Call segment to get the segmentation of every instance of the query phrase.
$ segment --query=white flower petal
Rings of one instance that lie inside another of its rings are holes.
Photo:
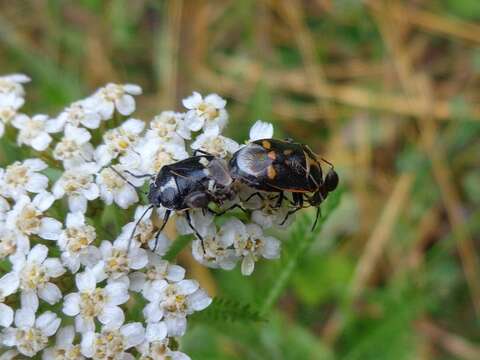
[[[163,316],[163,311],[160,307],[158,303],[154,302],[150,303],[144,307],[143,312],[145,318],[147,322],[157,322],[161,320]]]
[[[73,195],[68,197],[69,210],[72,212],[78,212],[85,213],[87,209],[87,200],[84,196],[78,195]]]
[[[62,328],[57,332],[56,339],[56,345],[59,346],[68,346],[72,344],[75,337],[75,331],[73,325],[69,325]]]
[[[8,327],[12,324],[13,320],[14,314],[13,310],[8,306],[2,303],[0,303],[0,326],[7,327]]]
[[[125,345],[124,349],[127,349],[133,346],[136,346],[143,342],[145,338],[145,331],[141,323],[130,323],[125,325],[120,328],[120,332],[123,336],[125,340]]]
[[[35,322],[35,314],[33,310],[29,308],[22,308],[18,310],[17,310],[15,314],[15,323],[16,327],[21,328],[26,328],[33,327]]]
[[[40,229],[38,234],[41,238],[49,240],[57,240],[62,230],[62,224],[57,220],[52,218],[46,217],[45,217],[41,219]]]
[[[37,295],[35,291],[29,290],[25,290],[21,292],[21,307],[26,309],[30,309],[34,312],[36,312],[38,308],[39,304],[39,300]]]
[[[43,212],[50,208],[54,201],[55,201],[55,198],[51,193],[44,191],[35,196],[32,202],[34,206],[38,209]]]
[[[188,301],[193,310],[197,311],[201,311],[207,307],[211,304],[212,300],[207,294],[204,290],[200,289],[196,291],[196,292],[189,296]]]
[[[145,337],[148,342],[161,341],[167,336],[167,327],[165,323],[163,322],[157,322],[155,323],[151,323],[147,324],[146,329]]]
[[[48,247],[42,244],[37,244],[32,248],[27,257],[27,262],[32,263],[36,263],[41,264],[46,259],[48,252]]]
[[[178,291],[179,294],[188,295],[194,293],[199,287],[199,285],[197,281],[193,280],[182,280],[176,284]]]
[[[117,108],[119,113],[126,116],[132,114],[135,110],[135,101],[133,97],[130,95],[126,94],[119,99],[115,101],[115,104]]]
[[[258,120],[251,128],[249,134],[250,142],[262,139],[269,139],[273,137],[273,125],[269,123],[268,123]]]
[[[241,266],[241,273],[246,276],[248,276],[252,274],[254,269],[255,263],[255,262],[252,256],[245,256],[243,260]]]
[[[72,293],[65,296],[64,299],[62,311],[67,315],[70,316],[74,316],[80,313],[80,303],[81,302],[80,295],[77,293]]]
[[[186,319],[185,317],[179,316],[173,316],[165,319],[165,322],[167,326],[168,332],[168,336],[172,337],[179,336],[183,336],[185,333],[187,324]]]
[[[122,309],[117,306],[105,306],[102,311],[98,317],[99,321],[107,327],[110,328],[116,328],[120,327],[123,323],[125,318],[125,316],[122,310]]]
[[[76,285],[79,291],[82,292],[88,291],[89,292],[93,291],[96,287],[96,280],[97,280],[94,272],[90,270],[86,270],[85,272],[77,274],[75,279],[76,281]]]
[[[47,336],[51,336],[55,334],[59,327],[61,322],[61,319],[54,313],[50,311],[47,311],[38,317],[35,323],[35,326],[41,330],[43,335]]]
[[[38,292],[39,297],[44,300],[51,305],[55,304],[56,303],[62,298],[62,294],[59,288],[54,284],[50,283],[46,283],[45,286],[39,289]]]

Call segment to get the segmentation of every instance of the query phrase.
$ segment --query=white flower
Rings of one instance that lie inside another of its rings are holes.
[[[26,195],[26,192],[39,193],[45,190],[48,185],[48,179],[45,175],[38,173],[48,167],[46,163],[39,159],[28,159],[21,162],[17,161],[10,165],[5,170],[0,168],[0,194],[6,197],[17,199],[22,195]]]
[[[224,241],[228,242],[232,240],[237,256],[242,257],[241,271],[243,275],[249,275],[253,272],[255,263],[261,256],[268,259],[278,258],[280,254],[280,244],[278,240],[272,237],[264,236],[261,227],[255,224],[243,224],[239,219],[231,219],[222,226]]]
[[[83,335],[81,343],[81,351],[84,356],[97,360],[135,360],[134,356],[125,352],[129,349],[142,343],[145,339],[145,331],[141,323],[129,323],[120,327],[112,328],[106,328],[104,327],[100,333],[88,332]]]
[[[7,94],[13,94],[18,97],[24,97],[25,93],[22,84],[26,83],[30,81],[29,77],[23,74],[9,74],[11,75],[0,76],[0,95]]]
[[[268,139],[273,137],[273,125],[270,123],[263,122],[259,120],[251,127],[249,134],[249,141],[251,142],[262,139]]]
[[[97,248],[90,244],[95,240],[96,236],[95,228],[85,223],[85,216],[80,212],[75,213],[68,213],[66,220],[66,229],[62,231],[59,237],[58,242],[59,247],[62,251],[61,258],[64,264],[72,273],[76,273],[78,271],[81,264],[92,268],[99,259],[99,253]]]
[[[98,163],[103,166],[106,165],[119,156],[125,154],[134,147],[140,138],[140,135],[143,130],[145,125],[143,121],[135,119],[127,119],[120,127],[109,130],[103,135],[104,144],[100,145],[95,151],[95,158]]]
[[[203,133],[198,136],[192,144],[190,148],[197,150],[197,149],[202,150],[208,153],[219,157],[224,158],[232,154],[238,150],[239,146],[235,141],[227,137],[218,134],[218,132],[214,129],[209,129]]]
[[[124,321],[125,316],[122,310],[118,305],[125,303],[129,299],[128,287],[125,283],[113,281],[109,283],[103,288],[97,287],[97,277],[93,270],[88,269],[83,273],[78,273],[75,278],[78,292],[71,293],[65,296],[63,304],[63,312],[69,316],[75,316],[75,322],[76,330],[83,333],[95,330],[95,317],[103,324],[109,326],[120,326]]]
[[[53,186],[52,190],[55,197],[59,199],[66,195],[68,196],[69,208],[71,212],[80,212],[85,213],[87,209],[87,202],[96,199],[99,195],[99,189],[94,180],[93,174],[98,171],[97,165],[93,163],[86,163],[76,167],[66,170]]]
[[[153,282],[149,290],[144,292],[143,296],[151,302],[145,307],[143,311],[146,321],[155,323],[164,318],[168,331],[168,336],[181,336],[185,333],[186,327],[186,316],[198,311],[205,309],[211,303],[211,299],[204,290],[199,288],[198,282],[191,280],[182,280],[178,282],[170,284],[163,280]]]
[[[35,115],[32,117],[22,114],[18,114],[12,121],[12,125],[18,129],[19,129],[17,140],[18,145],[24,144],[29,146],[38,151],[43,151],[47,149],[53,138],[48,134],[58,132],[61,130],[61,126],[56,119],[50,119],[45,115]]]
[[[76,127],[82,125],[90,129],[96,129],[100,126],[101,117],[99,113],[93,108],[91,108],[89,102],[85,100],[81,100],[73,103],[68,107],[57,117],[58,121],[63,125],[61,126],[70,125]]]
[[[16,231],[18,235],[27,237],[31,235],[37,235],[46,240],[57,240],[60,233],[62,225],[58,220],[45,216],[43,213],[50,208],[54,201],[54,197],[49,193],[45,192],[41,192],[31,201],[29,197],[24,195],[19,198],[12,210],[7,213],[5,226],[6,225],[7,229]]]
[[[0,261],[7,257],[11,259],[22,254],[26,254],[30,247],[29,237],[19,235],[17,231],[7,228],[4,224],[0,223]]]
[[[58,258],[47,258],[48,248],[42,244],[36,244],[30,251],[27,256],[20,256],[16,257],[13,263],[13,273],[19,278],[19,287],[21,291],[22,299],[22,303],[27,304],[31,307],[36,309],[38,306],[38,297],[50,304],[56,304],[62,297],[60,289],[54,284],[50,282],[50,279],[59,277],[65,273],[65,269]]]
[[[54,158],[63,161],[64,168],[71,168],[75,166],[78,166],[85,162],[92,161],[93,159],[94,150],[93,146],[89,143],[91,136],[89,132],[82,128],[78,128],[68,124],[65,128],[65,135],[60,142],[56,144],[53,153]]]
[[[209,226],[209,227],[207,232],[203,236],[203,247],[201,241],[197,238],[192,244],[192,252],[193,256],[199,263],[212,268],[221,268],[226,270],[230,270],[234,268],[238,260],[235,250],[232,247],[234,239],[222,236],[223,226],[217,234],[215,225],[213,224]]]
[[[13,321],[14,312],[11,307],[5,304],[4,303],[6,297],[16,292],[19,286],[19,277],[14,273],[12,272],[5,275],[0,278],[0,326],[9,327]]]
[[[147,137],[157,137],[165,142],[171,142],[175,143],[180,141],[180,142],[184,139],[191,139],[190,129],[186,125],[184,119],[184,114],[171,111],[163,111],[163,112],[153,118],[153,119],[150,123],[150,128],[147,132]]]
[[[59,327],[62,320],[54,313],[50,311],[46,311],[35,320],[35,311],[29,308],[25,309],[22,308],[15,313],[15,327],[10,327],[4,330],[1,339],[5,346],[14,347],[22,354],[28,357],[32,357],[48,345],[49,337],[54,335]]]
[[[107,167],[102,170],[97,176],[96,181],[100,190],[100,198],[108,205],[110,205],[114,202],[121,207],[125,209],[139,200],[138,195],[135,188],[134,188],[123,179],[113,170]],[[130,181],[135,185],[141,185],[140,179],[133,179]],[[115,166],[116,170],[121,173],[122,171],[122,166]]]
[[[17,116],[17,112],[20,107],[24,104],[24,99],[19,97],[12,93],[10,94],[0,94],[0,137],[2,137],[4,133],[5,129],[5,125],[11,123],[13,119]]]
[[[112,118],[115,107],[119,113],[126,116],[132,114],[135,110],[135,100],[132,95],[139,95],[142,93],[142,89],[138,85],[128,84],[122,85],[110,83],[105,86],[106,87],[101,88],[93,95],[85,101],[89,107],[97,110],[104,120]]]
[[[73,343],[75,336],[75,332],[74,327],[70,325],[59,329],[56,336],[56,341],[55,346],[48,348],[44,350],[42,360],[81,360],[85,358],[81,353],[80,346],[79,344],[75,345]]]
[[[143,249],[136,247],[132,247],[128,250],[128,242],[121,238],[120,238],[112,244],[110,241],[103,241],[99,247],[103,261],[103,270],[109,279],[119,279],[129,274],[130,269],[137,270],[145,267],[148,262],[147,252]]]
[[[170,283],[178,282],[184,279],[185,269],[178,265],[172,264],[165,260],[162,260],[161,257],[150,252],[148,255],[149,262],[144,272],[137,271],[130,274],[130,290],[141,292],[150,292],[155,283],[164,280]]]
[[[193,94],[182,101],[184,106],[189,110],[185,116],[185,123],[190,130],[194,131],[198,131],[203,128],[206,129],[216,129],[218,134],[225,126],[228,120],[228,115],[225,109],[226,101],[216,94],[211,94],[205,97],[205,99],[197,92],[193,92]]]

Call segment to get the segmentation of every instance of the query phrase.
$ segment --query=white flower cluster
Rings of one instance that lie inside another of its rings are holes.
[[[43,115],[30,116],[18,112],[24,101],[23,84],[30,79],[22,74],[0,77],[0,136],[14,136],[18,145],[30,147],[31,158],[17,161],[0,170],[0,267],[0,343],[0,347],[9,349],[0,356],[2,360],[41,355],[45,359],[133,359],[136,355],[143,359],[190,359],[170,345],[186,332],[188,316],[207,307],[212,300],[195,280],[185,279],[185,269],[162,259],[172,242],[164,233],[159,233],[155,218],[163,218],[167,209],[161,207],[145,212],[147,204],[138,204],[134,212],[131,206],[139,202],[138,189],[146,180],[132,174],[156,174],[164,166],[189,157],[195,149],[226,159],[240,148],[240,144],[221,134],[228,121],[225,100],[214,94],[203,97],[197,92],[182,101],[187,112],[164,111],[150,121],[147,128],[144,121],[128,117],[136,110],[135,96],[141,94],[141,88],[135,85],[108,84],[87,98],[72,104],[54,118]],[[253,191],[239,185],[237,201],[252,214],[248,223],[226,213],[226,222],[218,226],[213,215],[197,210],[191,211],[193,225],[204,240],[204,248],[199,238],[192,243],[194,258],[209,267],[231,269],[240,261],[243,275],[251,275],[257,260],[277,258],[280,253],[280,242],[262,231],[285,222],[285,209],[275,207],[276,199],[265,193],[252,197]],[[130,212],[135,217],[110,239],[100,238],[99,233],[105,234],[98,211],[112,204]],[[250,141],[273,136],[273,126],[258,121],[250,131]],[[127,321],[125,314],[142,297],[147,304],[137,322]],[[194,233],[181,212],[175,217],[178,234]]]

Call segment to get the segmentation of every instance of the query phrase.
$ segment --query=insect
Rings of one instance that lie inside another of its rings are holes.
[[[288,217],[300,209],[305,207],[304,203],[317,208],[317,216],[312,228],[315,228],[320,212],[320,205],[330,192],[336,189],[339,179],[331,163],[323,159],[320,159],[330,165],[330,169],[324,178],[319,160],[308,146],[288,140],[270,139],[260,139],[250,143],[233,154],[229,164],[231,178],[240,181],[255,189],[268,192],[278,192],[276,207],[280,207],[285,197],[284,192],[292,193],[292,201],[293,209],[289,210],[282,224],[286,221]],[[256,195],[262,197],[260,192],[252,194],[249,198]]]
[[[139,178],[150,177],[151,181],[148,193],[148,198],[150,205],[138,220],[131,234],[130,242],[134,235],[136,228],[147,212],[153,208],[162,206],[166,208],[162,224],[156,235],[154,250],[157,246],[159,237],[173,211],[184,212],[188,224],[200,240],[205,251],[202,237],[192,224],[190,210],[195,209],[201,209],[213,212],[208,206],[211,202],[221,205],[224,201],[232,199],[235,195],[231,187],[232,179],[229,173],[227,163],[221,159],[200,151],[200,156],[198,150],[193,156],[163,167],[156,176],[148,174],[142,175],[136,175],[126,170],[129,175]]]

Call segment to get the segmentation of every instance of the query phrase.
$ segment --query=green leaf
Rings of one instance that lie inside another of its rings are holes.
[[[217,297],[213,299],[212,304],[204,311],[195,314],[195,319],[204,321],[206,320],[223,322],[227,321],[236,322],[256,322],[264,320],[259,311],[250,304],[231,299]]]
[[[261,306],[261,314],[267,313],[275,303],[287,285],[300,259],[301,259],[320,233],[321,229],[332,212],[336,209],[339,204],[343,189],[339,189],[329,196],[322,207],[323,216],[319,220],[315,231],[304,231],[309,228],[311,220],[309,217],[305,216],[298,220],[290,238],[290,243],[294,243],[294,246],[290,246],[291,250],[291,254],[288,258],[281,271],[276,275],[276,279],[267,294]]]

